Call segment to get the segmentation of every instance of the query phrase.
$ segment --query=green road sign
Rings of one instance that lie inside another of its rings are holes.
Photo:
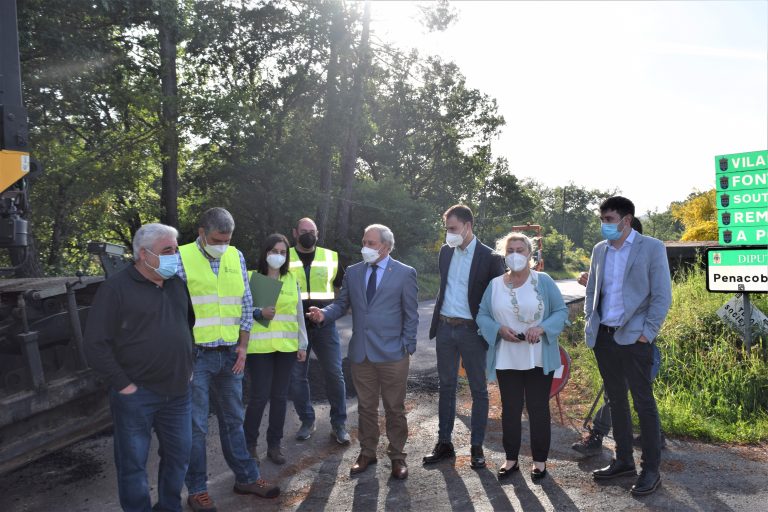
[[[715,247],[707,249],[707,290],[713,292],[768,292],[768,246],[763,245],[759,247],[747,248],[737,247]]]
[[[723,191],[717,192],[716,199],[716,205],[719,210],[724,210],[730,208],[743,209],[747,208],[752,209],[768,209],[768,188],[752,188],[747,190],[727,191]]]
[[[719,235],[719,243],[726,246],[737,246],[764,245],[768,243],[768,226],[759,226],[755,227],[721,227],[718,229]]]
[[[718,173],[715,178],[717,191],[728,191],[741,190],[755,188],[768,188],[768,170],[755,170],[733,173]]]
[[[718,227],[749,227],[768,226],[768,209],[763,208],[751,209],[741,209],[719,208],[717,213],[718,223]]]
[[[763,169],[768,169],[768,150],[723,155],[719,155],[715,157],[715,168],[717,173],[725,173],[751,171]]]

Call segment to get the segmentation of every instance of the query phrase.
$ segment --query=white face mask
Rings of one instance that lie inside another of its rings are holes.
[[[363,247],[361,250],[362,258],[365,263],[371,264],[378,260],[380,256],[378,251],[374,249],[367,247]]]
[[[446,233],[445,242],[449,247],[453,248],[457,247],[461,245],[463,241],[463,237],[461,234],[451,233]]]
[[[276,270],[281,268],[285,262],[286,256],[279,254],[268,254],[266,260],[269,267]]]
[[[206,239],[206,244],[204,249],[208,255],[215,259],[220,259],[229,247],[229,244],[213,245],[209,244]]]
[[[521,253],[512,253],[507,255],[505,259],[507,266],[514,272],[519,272],[525,269],[529,264],[529,258]]]
[[[454,248],[459,247],[463,243],[464,239],[464,234],[462,234],[464,230],[462,230],[462,233],[446,233],[445,239],[446,243],[449,247]]]

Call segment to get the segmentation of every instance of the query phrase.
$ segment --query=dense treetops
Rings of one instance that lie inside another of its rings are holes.
[[[20,3],[19,19],[25,103],[29,107],[34,156],[44,164],[45,174],[32,184],[33,228],[43,265],[49,273],[69,273],[87,265],[86,241],[100,239],[127,245],[140,224],[174,217],[168,213],[177,207],[182,243],[193,239],[197,214],[209,206],[225,206],[236,218],[235,242],[252,261],[262,238],[273,231],[288,234],[298,217],[321,215],[321,241],[356,259],[362,227],[375,221],[390,225],[397,235],[399,256],[423,271],[435,270],[433,252],[442,238],[440,213],[459,200],[475,208],[478,235],[489,243],[516,224],[531,222],[545,224],[547,268],[581,268],[600,232],[595,206],[614,191],[586,190],[571,183],[551,189],[530,180],[519,180],[505,159],[493,156],[492,145],[505,123],[493,98],[469,86],[455,63],[396,49],[368,32],[362,5],[334,2],[179,0],[143,1],[33,0]],[[646,232],[660,238],[677,238],[681,226],[667,213],[649,213]],[[441,29],[454,15],[443,1],[424,16],[429,29]]]

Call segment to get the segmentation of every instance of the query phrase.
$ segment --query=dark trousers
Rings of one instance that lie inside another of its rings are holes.
[[[518,460],[521,441],[521,417],[524,404],[528,412],[530,432],[531,448],[533,461],[540,462],[547,462],[551,438],[551,421],[549,405],[549,395],[552,383],[554,372],[544,374],[542,368],[538,367],[528,370],[496,370],[502,405],[502,413],[503,443],[507,460]]]
[[[654,351],[651,343],[636,343],[629,345],[620,345],[615,342],[613,335],[601,325],[594,348],[599,370],[604,382],[610,405],[617,460],[627,463],[633,463],[632,430],[632,421],[627,394],[629,388],[639,418],[642,441],[642,468],[649,471],[658,471],[660,460],[660,426],[657,408],[652,388],[652,369],[654,361]]]
[[[313,325],[307,325],[308,339],[307,356],[304,362],[296,362],[294,366],[290,381],[289,395],[293,401],[294,407],[302,423],[311,423],[315,421],[315,412],[310,399],[310,387],[308,378],[310,355],[313,350],[322,369],[325,381],[325,388],[330,406],[330,415],[331,425],[335,427],[344,427],[347,419],[346,404],[346,390],[344,377],[342,369],[342,358],[340,338],[334,322],[328,322],[321,326]]]
[[[436,341],[437,366],[439,379],[439,403],[438,410],[439,418],[438,441],[451,443],[456,413],[456,394],[460,359],[465,369],[472,397],[471,426],[471,445],[481,446],[484,440],[489,408],[489,402],[486,378],[486,359],[488,345],[477,332],[477,325],[462,325],[452,326],[441,320],[437,328]]]
[[[245,417],[245,436],[247,445],[256,445],[258,440],[260,425],[267,403],[270,403],[269,422],[267,432],[267,444],[269,448],[280,447],[286,414],[287,397],[290,378],[296,359],[297,352],[273,352],[260,354],[248,354],[246,362],[250,378],[250,395]]]
[[[610,432],[612,423],[610,407],[610,401],[606,393],[604,391],[604,403],[594,415],[592,430],[604,436]],[[660,369],[661,359],[661,353],[656,343],[652,343],[653,353],[653,365],[651,371],[652,378],[654,380]]]

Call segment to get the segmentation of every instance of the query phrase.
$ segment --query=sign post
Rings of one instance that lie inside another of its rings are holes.
[[[748,292],[768,292],[768,223],[768,150],[715,156],[716,182],[716,197],[719,243],[725,247],[709,249],[707,256],[707,290],[712,291],[736,291],[743,293],[744,339],[747,355],[750,351],[752,338],[752,310]],[[725,249],[734,249],[733,254]]]
[[[739,331],[749,332],[748,337],[745,337],[745,345],[748,351],[750,350],[753,332],[762,335],[768,334],[768,318],[762,311],[750,304],[748,294],[737,294],[717,310],[717,314],[725,323],[729,324]],[[750,315],[750,323],[746,322],[746,309],[749,309]]]

